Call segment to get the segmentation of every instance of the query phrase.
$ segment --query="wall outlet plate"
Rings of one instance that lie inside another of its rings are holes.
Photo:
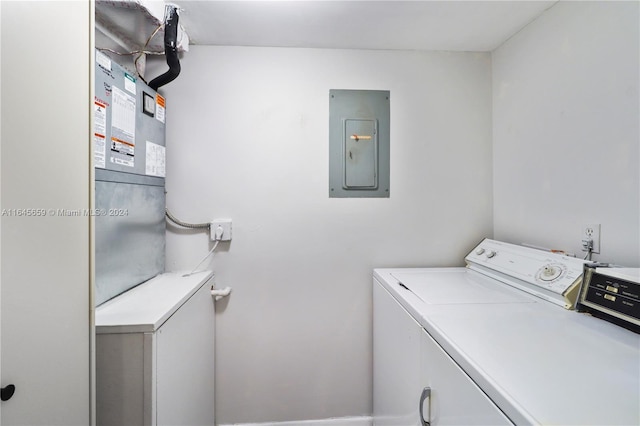
[[[582,241],[582,251],[588,251],[587,244],[590,239],[592,242],[592,253],[600,254],[600,242],[601,224],[587,224],[582,227],[581,243]]]
[[[217,219],[210,222],[210,237],[211,241],[230,241],[232,238],[232,219]],[[216,237],[221,233],[220,239]]]

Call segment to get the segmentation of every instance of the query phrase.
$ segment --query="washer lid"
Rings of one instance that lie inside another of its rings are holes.
[[[499,306],[475,305],[443,315],[431,316],[428,320],[438,332],[436,339],[462,368],[509,417],[516,424],[597,425],[638,425],[640,418],[640,400],[638,396],[640,385],[640,335],[592,317],[557,308],[547,303]]]
[[[480,304],[503,303],[535,303],[535,299],[508,286],[504,286],[495,281],[475,272],[468,270],[440,270],[435,268],[431,270],[394,272],[390,275],[403,286],[411,291],[424,302],[428,304],[444,305],[449,304]]]

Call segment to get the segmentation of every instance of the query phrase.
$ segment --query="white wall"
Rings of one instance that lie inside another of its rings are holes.
[[[615,262],[629,266],[640,266],[640,240],[639,65],[639,23],[638,2],[560,2],[493,53],[494,217],[495,238],[516,243],[525,242],[580,253],[581,225],[591,223],[602,223],[601,255],[593,259]]]
[[[492,235],[491,106],[491,67],[489,54],[215,47],[194,46],[184,57],[181,77],[161,90],[167,95],[167,204],[181,220],[198,222],[226,216],[233,219],[233,242],[221,248],[214,260],[218,287],[233,286],[231,298],[218,304],[216,348],[217,422],[224,423],[313,419],[372,413],[371,273],[374,267],[403,266],[462,266],[464,256],[481,238]],[[391,90],[391,199],[328,199],[328,95],[330,89]],[[167,267],[172,270],[193,268],[210,247],[207,234],[170,229],[167,238]]]

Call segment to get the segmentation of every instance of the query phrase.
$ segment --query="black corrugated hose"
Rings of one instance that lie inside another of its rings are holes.
[[[166,85],[178,77],[180,73],[181,68],[178,56],[177,44],[178,24],[178,11],[176,7],[171,5],[167,5],[165,11],[164,43],[166,60],[169,67],[169,70],[165,73],[155,78],[149,83],[149,87],[157,91],[159,87]]]

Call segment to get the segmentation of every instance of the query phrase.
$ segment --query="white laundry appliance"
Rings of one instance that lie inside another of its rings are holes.
[[[374,425],[496,425],[500,424],[625,425],[640,425],[640,335],[616,325],[574,310],[585,261],[564,255],[485,239],[466,258],[467,268],[375,269],[373,279],[374,315],[373,355],[374,373]]]

